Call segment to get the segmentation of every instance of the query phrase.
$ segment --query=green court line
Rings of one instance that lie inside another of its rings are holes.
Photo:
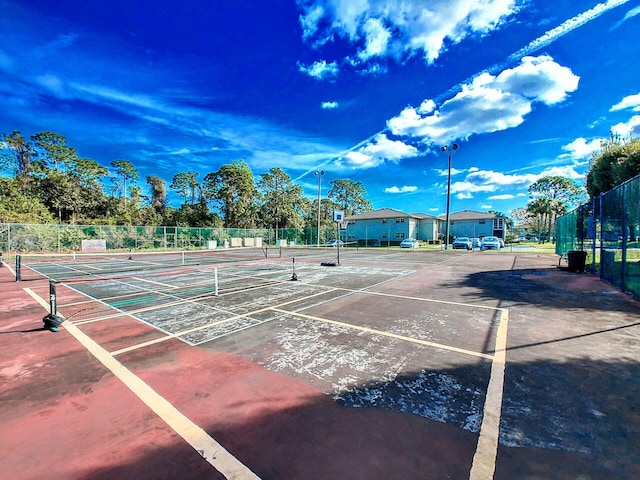
[[[119,307],[135,304],[154,301],[159,299],[159,297],[155,295],[138,298],[113,302],[106,302],[109,306],[118,308]],[[214,287],[209,286],[203,287],[195,288],[188,290],[177,292],[172,294],[172,296],[180,297],[181,296],[195,293],[199,293],[207,291],[213,291],[216,289]]]
[[[146,296],[148,297],[135,298],[137,299],[124,300],[116,302],[108,303],[109,306],[114,307],[118,307],[147,302],[156,300],[158,296]]]

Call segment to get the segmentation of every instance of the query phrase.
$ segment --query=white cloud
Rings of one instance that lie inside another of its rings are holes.
[[[615,125],[611,128],[611,132],[616,135],[626,138],[632,137],[636,138],[640,136],[640,115],[634,115],[626,122],[622,122]]]
[[[483,35],[497,28],[516,11],[517,0],[485,0],[481,2],[470,2],[466,0],[453,0],[430,2],[423,2],[399,0],[315,0],[307,1],[297,0],[303,12],[300,18],[304,39],[317,46],[339,39],[350,41],[357,50],[355,56],[363,61],[381,57],[392,57],[401,60],[419,53],[431,64],[445,49],[445,45],[459,43],[468,36]]]
[[[473,198],[473,195],[469,192],[461,192],[455,195],[456,199],[460,200],[469,199]]]
[[[340,166],[355,168],[371,168],[376,167],[388,161],[398,163],[401,159],[414,157],[418,155],[418,151],[416,147],[404,143],[398,140],[391,140],[384,134],[378,134],[374,137],[373,141],[358,149],[350,152],[336,162]]]
[[[514,188],[522,188],[526,187],[537,180],[541,176],[536,174],[514,175],[510,175],[498,172],[487,170],[478,170],[467,175],[464,181],[454,182],[451,186],[451,193],[468,192],[474,193],[479,192],[491,193],[501,189]]]
[[[617,28],[621,25],[627,20],[636,16],[640,14],[640,7],[636,7],[628,11],[623,19],[615,23],[609,30],[613,30]]]
[[[640,93],[637,94],[626,96],[617,104],[611,107],[610,111],[615,111],[627,109],[631,109],[634,111],[640,111]]]
[[[358,53],[358,57],[363,60],[366,60],[373,57],[382,56],[386,53],[388,46],[389,39],[391,38],[391,32],[385,28],[383,22],[376,18],[370,18],[365,21],[363,28],[365,34],[366,44],[366,48]]]
[[[441,144],[456,139],[466,139],[475,134],[488,133],[516,127],[524,122],[524,117],[531,112],[533,103],[555,104],[566,98],[567,94],[576,90],[578,86],[579,77],[573,74],[569,68],[559,65],[550,56],[545,55],[538,57],[525,57],[517,67],[504,70],[496,76],[486,73],[479,75],[468,84],[462,86],[462,90],[452,98],[444,102],[440,108],[423,115],[413,107],[406,108],[398,116],[388,120],[387,125],[394,134],[421,138],[423,142]],[[422,105],[431,105],[427,100]]]
[[[542,171],[539,175],[539,177],[550,176],[560,176],[576,180],[580,179],[584,179],[584,174],[579,173],[575,170],[574,166],[555,166],[546,169]]]
[[[469,170],[463,169],[457,169],[452,167],[451,170],[451,176],[455,176],[468,171]],[[448,170],[446,169],[434,169],[436,173],[440,176],[448,176]]]
[[[329,78],[335,78],[338,74],[339,69],[337,63],[333,62],[328,64],[325,60],[317,61],[307,67],[301,64],[298,65],[299,71],[319,80],[323,80]]]
[[[490,204],[484,204],[479,207],[484,210],[489,210],[493,208],[494,207]]]
[[[487,197],[487,199],[492,200],[510,200],[516,197],[512,194],[501,194],[499,195],[494,195]]]
[[[391,194],[400,193],[409,193],[417,191],[418,187],[416,186],[401,186],[403,187],[391,186],[393,187],[388,187],[384,189],[385,193],[393,193]]]
[[[593,153],[600,150],[602,139],[595,139],[588,142],[585,138],[580,137],[566,145],[562,146],[562,149],[568,153],[560,156],[568,156],[572,159],[577,160],[590,159]]]
[[[337,109],[339,106],[338,102],[332,101],[321,102],[321,108],[326,110]]]

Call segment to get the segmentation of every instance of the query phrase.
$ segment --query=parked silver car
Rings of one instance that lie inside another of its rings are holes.
[[[402,248],[410,248],[414,249],[419,247],[419,243],[418,240],[408,238],[403,240],[402,241],[399,246]]]
[[[488,236],[481,239],[481,250],[499,250],[501,247],[501,243],[499,238],[495,236]]]
[[[470,238],[468,237],[458,237],[453,241],[452,245],[452,249],[462,249],[471,250],[473,247],[473,245]]]

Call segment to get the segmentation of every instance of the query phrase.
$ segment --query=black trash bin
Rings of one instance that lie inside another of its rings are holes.
[[[585,271],[587,252],[583,251],[567,251],[568,269],[570,271],[579,272],[583,272]]]

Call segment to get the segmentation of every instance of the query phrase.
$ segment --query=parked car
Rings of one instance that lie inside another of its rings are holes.
[[[400,244],[400,248],[410,248],[414,249],[419,247],[419,241],[415,239],[408,238],[403,240]]]
[[[474,237],[470,239],[472,244],[472,248],[480,248],[481,246],[481,242],[479,238]]]
[[[472,243],[470,238],[468,237],[458,237],[453,241],[452,245],[452,249],[462,249],[471,250],[472,248]]]
[[[540,240],[537,237],[533,236],[531,237],[530,237],[528,241],[533,242],[537,242]]]
[[[500,239],[498,237],[494,236],[488,236],[481,239],[481,250],[492,250],[490,249],[498,250],[503,247],[501,247]]]
[[[340,246],[341,248],[344,244],[344,242],[340,240],[334,239],[327,241],[325,245],[325,246],[330,247],[335,247]]]

